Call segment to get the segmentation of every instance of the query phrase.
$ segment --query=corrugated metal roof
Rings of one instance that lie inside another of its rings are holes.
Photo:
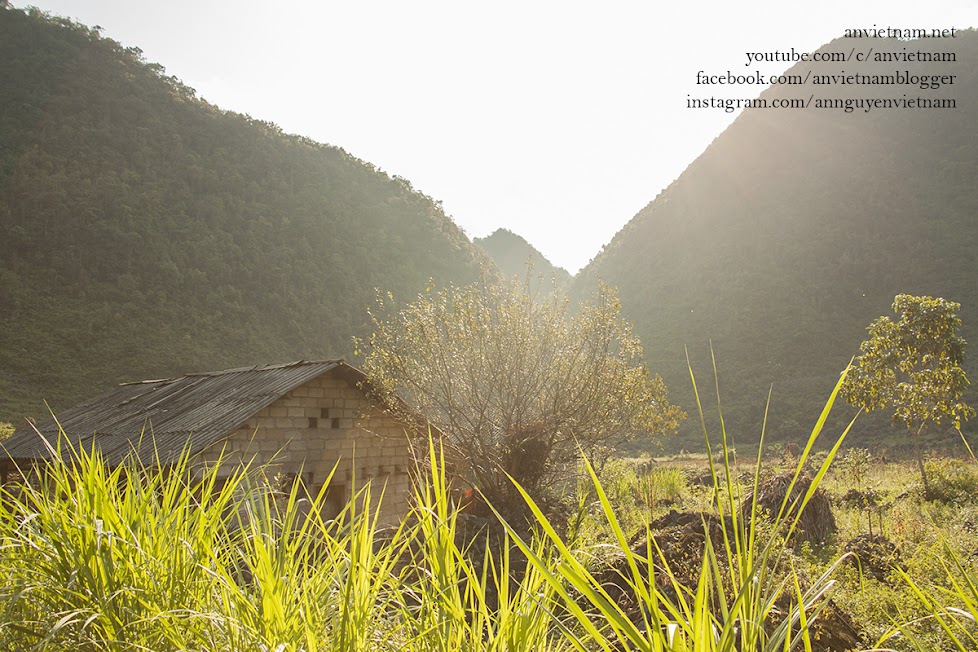
[[[58,422],[71,442],[89,447],[94,443],[109,464],[118,464],[134,451],[143,463],[165,462],[175,458],[189,446],[191,453],[195,453],[230,435],[255,414],[295,388],[333,369],[353,381],[364,380],[364,373],[340,360],[302,361],[279,365],[247,367],[216,372],[193,374],[171,379],[144,381],[125,384],[106,394],[56,415],[57,421],[50,419],[37,425],[37,430],[52,443],[58,439]],[[21,428],[2,444],[8,458],[16,460],[46,459],[51,456],[44,442],[32,428]]]

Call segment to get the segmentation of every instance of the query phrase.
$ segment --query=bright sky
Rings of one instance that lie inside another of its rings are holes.
[[[41,9],[104,28],[102,33],[128,47],[139,47],[148,61],[159,63],[213,104],[278,124],[285,130],[338,146],[392,174],[408,178],[417,189],[439,200],[470,237],[485,236],[501,226],[522,235],[556,264],[576,273],[629,219],[681,173],[737,115],[686,108],[687,96],[755,97],[762,88],[695,86],[696,71],[778,74],[788,63],[745,67],[746,52],[781,50],[811,51],[853,27],[972,27],[978,25],[978,0],[875,0],[798,3],[768,0],[754,3],[621,1],[592,2],[424,0],[268,1],[238,0],[36,0]]]

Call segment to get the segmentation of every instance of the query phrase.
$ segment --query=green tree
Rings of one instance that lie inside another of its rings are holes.
[[[667,389],[659,376],[651,377],[641,358],[642,349],[629,324],[620,318],[620,303],[615,291],[602,286],[593,301],[572,312],[567,296],[555,293],[543,297],[534,295],[527,282],[509,281],[497,283],[485,279],[473,284],[428,292],[398,311],[390,294],[378,297],[377,309],[371,313],[375,333],[355,346],[364,356],[364,369],[375,388],[397,407],[399,398],[417,410],[442,432],[446,452],[489,501],[502,506],[515,496],[506,473],[537,496],[577,460],[581,449],[592,456],[619,442],[667,433],[686,415],[667,401]]]
[[[955,315],[961,304],[938,298],[902,294],[895,297],[893,309],[901,318],[895,322],[885,315],[875,320],[868,328],[870,338],[861,344],[861,355],[857,356],[842,391],[848,402],[869,411],[892,409],[894,421],[905,425],[912,433],[915,452],[925,493],[929,498],[931,494],[920,448],[920,435],[928,425],[950,424],[959,430],[962,421],[974,415],[975,411],[961,399],[969,381],[962,367],[966,342],[958,333],[962,321]]]

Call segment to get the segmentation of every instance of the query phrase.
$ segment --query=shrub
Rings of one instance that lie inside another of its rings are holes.
[[[973,463],[967,463],[956,460],[942,459],[938,460],[927,460],[925,464],[930,488],[930,499],[950,504],[961,505],[978,500],[978,467]]]

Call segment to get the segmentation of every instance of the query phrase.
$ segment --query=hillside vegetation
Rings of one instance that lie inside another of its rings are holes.
[[[747,110],[673,183],[637,214],[575,279],[576,292],[584,295],[600,279],[619,288],[625,315],[635,320],[650,368],[662,374],[676,402],[689,409],[693,402],[683,346],[688,346],[696,369],[709,370],[710,341],[716,353],[727,428],[741,441],[758,440],[769,384],[775,385],[768,436],[799,441],[802,425],[817,415],[819,401],[857,350],[871,320],[886,313],[898,293],[939,296],[961,303],[964,339],[978,343],[978,185],[978,79],[978,33],[971,29],[952,39],[932,39],[925,42],[890,40],[838,40],[823,47],[823,52],[873,48],[878,52],[953,51],[957,62],[938,64],[797,64],[789,74],[885,73],[956,74],[954,83],[932,91],[913,86],[772,86],[760,97],[894,97],[955,98],[957,107],[949,110],[893,109],[853,110],[800,109]],[[903,433],[891,430],[885,418],[863,420],[855,438],[869,444],[908,440]],[[692,419],[675,447],[702,446]],[[975,347],[970,348],[965,369],[974,370]],[[956,440],[938,432],[935,442]]]
[[[503,274],[508,277],[515,276],[522,279],[526,277],[528,262],[532,267],[532,275],[541,277],[546,280],[545,286],[550,285],[551,278],[558,286],[566,286],[571,281],[571,275],[565,269],[555,266],[538,250],[522,237],[506,229],[500,228],[484,238],[475,238],[473,242],[486,251]]]
[[[268,362],[339,356],[351,351],[351,336],[362,333],[375,287],[413,297],[430,277],[440,282],[473,280],[486,257],[443,212],[439,203],[338,148],[283,133],[277,126],[213,107],[157,65],[143,60],[138,49],[125,47],[91,29],[35,10],[19,10],[0,4],[0,276],[0,418],[20,422],[24,415],[44,413],[43,399],[60,409],[122,381]]]

